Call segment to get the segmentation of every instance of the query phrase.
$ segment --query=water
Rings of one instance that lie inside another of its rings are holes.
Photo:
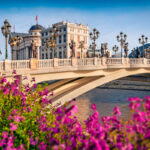
[[[147,95],[150,95],[150,91],[140,91],[132,90],[108,89],[104,89],[96,88],[84,94],[76,99],[77,100],[77,104],[79,111],[78,115],[77,115],[79,119],[80,120],[82,121],[86,119],[91,112],[91,110],[90,108],[92,103],[96,104],[97,108],[98,112],[99,110],[100,116],[112,115],[112,110],[115,106],[119,106],[122,113],[123,118],[125,118],[129,117],[130,113],[128,106],[129,102],[127,100],[128,97],[138,97],[143,98]]]

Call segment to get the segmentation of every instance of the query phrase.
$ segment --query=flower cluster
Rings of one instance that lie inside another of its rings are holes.
[[[32,149],[47,150],[70,150],[74,149],[101,150],[117,149],[128,150],[135,150],[133,149],[145,150],[150,148],[150,97],[147,96],[144,100],[136,97],[127,99],[130,101],[129,107],[131,110],[131,114],[128,120],[122,120],[121,113],[118,107],[115,107],[111,116],[100,117],[95,104],[92,104],[91,109],[93,110],[93,114],[89,116],[87,120],[82,123],[76,118],[75,114],[77,111],[77,107],[75,101],[72,101],[71,105],[67,105],[58,108],[54,108],[51,106],[53,93],[52,92],[51,96],[45,86],[35,84],[35,79],[32,79],[32,84],[30,87],[29,84],[19,86],[19,78],[15,73],[14,81],[9,83],[5,77],[0,80],[0,149],[9,150],[28,150]]]

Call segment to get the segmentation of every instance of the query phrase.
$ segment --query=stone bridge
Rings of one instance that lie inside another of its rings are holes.
[[[12,78],[13,74],[12,73],[15,69],[21,80],[25,75],[30,79],[35,76],[36,83],[53,80],[57,80],[57,82],[51,84],[47,87],[50,92],[52,91],[54,92],[53,105],[62,105],[66,102],[71,100],[101,85],[114,80],[124,77],[137,74],[150,73],[150,59],[142,58],[104,58],[98,58],[87,58],[79,59],[75,58],[69,59],[59,59],[55,58],[53,59],[39,60],[35,59],[25,60],[5,60],[0,62],[0,68],[1,76],[5,76],[8,78]]]

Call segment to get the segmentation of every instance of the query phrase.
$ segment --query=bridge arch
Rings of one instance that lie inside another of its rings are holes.
[[[80,79],[77,86],[75,87],[76,86],[69,87],[69,90],[64,90],[66,85],[60,88],[60,90],[62,89],[65,91],[59,94],[55,96],[57,97],[54,96],[53,106],[60,106],[73,99],[99,86],[114,80],[124,77],[132,75],[141,74],[150,73],[150,69],[146,68],[141,68],[139,69],[119,69],[109,73],[107,75],[103,76],[83,77],[85,78]],[[87,80],[87,82],[81,82],[84,81]],[[56,90],[57,92],[57,89]]]

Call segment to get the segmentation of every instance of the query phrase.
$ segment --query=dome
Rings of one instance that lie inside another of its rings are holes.
[[[37,25],[33,25],[30,29],[29,31],[38,30],[43,30],[45,28],[43,26],[36,24]]]

